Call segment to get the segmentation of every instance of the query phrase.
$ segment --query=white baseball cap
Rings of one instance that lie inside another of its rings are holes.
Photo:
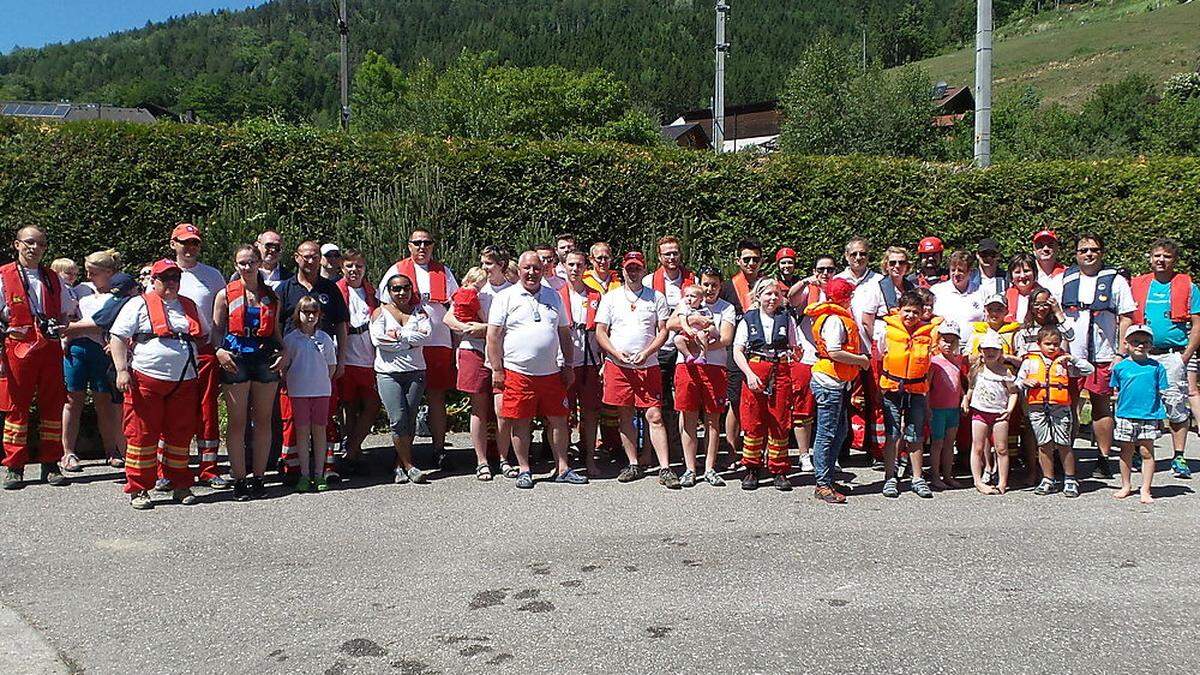
[[[331,253],[338,253],[340,256],[340,248],[336,244],[330,243],[325,243],[320,248],[320,253],[323,257],[327,256]]]
[[[999,334],[993,331],[989,331],[983,335],[979,342],[980,349],[995,349],[1002,350],[1004,347]]]
[[[1142,324],[1133,324],[1127,328],[1124,334],[1124,338],[1127,339],[1135,333],[1144,333],[1153,340],[1154,334],[1152,330],[1148,325]]]
[[[1007,300],[1005,296],[1001,294],[994,294],[988,297],[987,297],[984,303],[985,307],[995,304],[999,304],[1007,307]]]

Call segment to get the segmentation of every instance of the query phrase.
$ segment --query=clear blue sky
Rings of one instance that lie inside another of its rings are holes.
[[[158,21],[184,14],[222,8],[242,8],[263,4],[265,0],[0,0],[0,53],[9,53],[15,46],[36,47],[51,43],[106,35],[112,32],[144,26],[147,21]]]

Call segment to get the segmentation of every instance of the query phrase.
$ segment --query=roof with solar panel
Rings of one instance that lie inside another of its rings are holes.
[[[155,114],[145,108],[133,108],[91,103],[82,104],[65,102],[10,101],[0,101],[0,115],[49,121],[103,120],[142,123],[153,123],[159,120]]]

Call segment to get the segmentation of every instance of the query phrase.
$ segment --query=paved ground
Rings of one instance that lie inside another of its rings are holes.
[[[608,479],[583,488],[543,484],[520,493],[506,480],[481,485],[465,474],[414,487],[360,479],[324,495],[288,495],[276,488],[271,499],[240,505],[217,493],[191,508],[165,505],[145,514],[130,511],[110,470],[96,465],[80,483],[59,490],[39,485],[0,495],[0,511],[11,525],[0,534],[0,602],[23,619],[0,611],[0,672],[159,672],[284,673],[835,671],[858,672],[1198,672],[1194,638],[1200,622],[1196,583],[1200,503],[1190,484],[1160,472],[1157,505],[1111,500],[1112,485],[1088,480],[1082,498],[1036,497],[1027,491],[992,498],[961,490],[925,502],[908,493],[893,502],[878,496],[878,473],[857,468],[860,496],[842,508],[815,503],[808,488],[781,495],[768,487],[747,495],[732,485],[669,493],[649,479],[627,486]]]

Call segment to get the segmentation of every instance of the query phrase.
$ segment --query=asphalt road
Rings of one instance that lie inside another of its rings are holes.
[[[1196,587],[1200,500],[1189,483],[1159,472],[1156,505],[1110,499],[1115,484],[1086,480],[1082,498],[1037,497],[1027,490],[989,498],[964,489],[923,501],[908,492],[894,502],[879,496],[879,473],[857,468],[860,496],[841,508],[814,502],[808,477],[790,494],[702,486],[670,494],[649,478],[626,486],[607,479],[582,488],[544,483],[525,493],[503,479],[485,485],[463,474],[416,487],[358,478],[322,495],[291,495],[276,487],[270,499],[243,504],[210,492],[194,507],[162,505],[150,512],[133,512],[106,467],[89,466],[82,481],[60,490],[38,484],[0,497],[6,526],[0,534],[0,602],[22,619],[14,629],[0,611],[1,672],[175,673],[690,672],[1198,672],[1194,637],[1200,624]]]

